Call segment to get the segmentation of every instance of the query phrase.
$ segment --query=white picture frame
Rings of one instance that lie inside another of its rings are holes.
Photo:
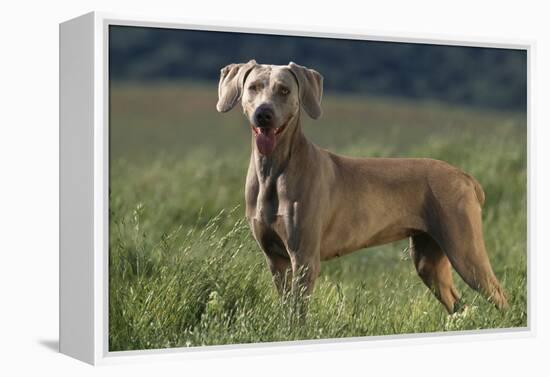
[[[528,245],[528,327],[522,328],[470,331],[463,333],[458,332],[316,340],[240,345],[231,345],[155,350],[112,352],[108,350],[108,142],[108,31],[110,25],[124,25],[199,30],[240,32],[369,40],[520,49],[527,51],[528,75],[527,120],[528,146],[528,218],[531,218],[532,137],[530,85],[534,42],[527,41],[445,38],[429,35],[366,33],[362,30],[295,28],[277,25],[258,25],[251,22],[245,25],[224,22],[215,25],[184,20],[154,17],[147,18],[116,14],[92,12],[60,24],[60,352],[94,365],[157,359],[207,358],[246,354],[288,353],[321,350],[342,350],[354,348],[377,347],[389,344],[450,342],[489,339],[502,339],[534,336],[536,319],[533,307],[534,255],[530,249],[531,235],[528,229]]]

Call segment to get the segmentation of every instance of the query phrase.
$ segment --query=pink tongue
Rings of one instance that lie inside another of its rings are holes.
[[[256,136],[256,142],[259,152],[263,155],[268,155],[272,153],[275,147],[276,143],[275,128],[265,128],[260,130],[260,132]]]

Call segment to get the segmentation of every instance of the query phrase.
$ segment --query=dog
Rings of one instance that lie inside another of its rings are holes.
[[[472,176],[442,161],[425,158],[353,158],[341,156],[320,148],[306,138],[301,127],[302,108],[311,119],[320,118],[324,78],[317,71],[291,62],[285,66],[259,64],[253,59],[247,63],[231,64],[221,69],[216,109],[223,113],[233,109],[239,101],[250,126],[252,151],[245,186],[246,216],[254,237],[265,256],[279,293],[303,291],[309,297],[320,272],[320,262],[344,255],[360,249],[384,244],[408,238],[410,255],[419,276],[450,314],[459,308],[460,295],[453,284],[452,266],[469,286],[480,293],[500,309],[506,309],[508,305],[504,292],[492,270],[483,239],[481,212],[485,197],[482,187]]]

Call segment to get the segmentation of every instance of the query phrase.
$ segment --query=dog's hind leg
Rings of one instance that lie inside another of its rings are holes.
[[[428,288],[430,288],[436,297],[445,307],[449,313],[453,313],[456,309],[460,296],[453,284],[451,265],[448,259],[434,239],[426,233],[421,233],[410,238],[410,254],[418,274]]]
[[[508,305],[504,292],[492,269],[486,250],[482,232],[481,209],[476,199],[471,195],[466,195],[457,204],[453,211],[448,215],[442,214],[440,231],[441,245],[455,270],[470,287],[479,292],[501,310],[506,309]]]

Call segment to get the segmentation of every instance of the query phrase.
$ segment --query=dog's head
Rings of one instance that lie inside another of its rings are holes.
[[[275,148],[279,139],[284,137],[289,131],[289,127],[295,126],[297,122],[293,122],[298,116],[302,107],[312,119],[317,119],[321,114],[321,101],[323,89],[323,77],[316,71],[293,63],[283,66],[257,64],[253,59],[247,63],[228,65],[221,70],[218,92],[219,96],[217,106],[218,112],[226,112],[230,110],[240,101],[251,126],[251,130],[255,136],[258,149],[263,155],[270,155]]]

